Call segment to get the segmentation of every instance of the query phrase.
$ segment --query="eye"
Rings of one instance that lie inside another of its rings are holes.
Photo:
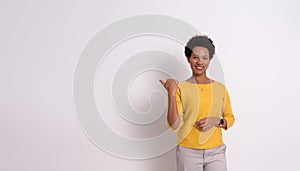
[[[208,60],[208,58],[209,57],[205,56],[201,59],[206,60]]]

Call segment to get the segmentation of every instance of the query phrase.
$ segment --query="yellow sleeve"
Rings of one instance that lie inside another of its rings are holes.
[[[231,104],[229,95],[227,89],[225,92],[226,96],[225,94],[225,101],[224,108],[223,117],[226,121],[227,125],[227,128],[225,130],[229,129],[234,123],[235,122],[235,118],[233,114]]]
[[[177,109],[179,116],[179,125],[175,130],[168,122],[168,126],[173,132],[177,132],[184,123],[183,116],[183,109],[182,105],[181,96],[180,87],[178,86],[176,93],[176,103]]]

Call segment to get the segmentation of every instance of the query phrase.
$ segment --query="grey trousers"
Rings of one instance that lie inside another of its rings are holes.
[[[226,146],[227,145],[223,144],[219,146],[214,148],[207,149],[203,149],[199,150],[199,149],[186,148],[181,146],[177,146],[176,152],[177,158],[176,156],[177,162],[177,171],[225,171],[227,170],[226,161],[226,156],[225,154],[226,150]]]

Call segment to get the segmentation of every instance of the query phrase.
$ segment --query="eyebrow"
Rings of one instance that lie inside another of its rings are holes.
[[[190,56],[199,57],[198,55],[194,54]],[[203,55],[203,57],[208,57],[208,55]]]

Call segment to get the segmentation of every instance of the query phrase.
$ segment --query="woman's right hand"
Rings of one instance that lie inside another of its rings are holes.
[[[172,93],[170,94],[175,95],[178,87],[178,81],[174,79],[170,78],[171,79],[168,79],[164,82],[163,80],[159,80],[161,84],[165,87],[169,94]]]

